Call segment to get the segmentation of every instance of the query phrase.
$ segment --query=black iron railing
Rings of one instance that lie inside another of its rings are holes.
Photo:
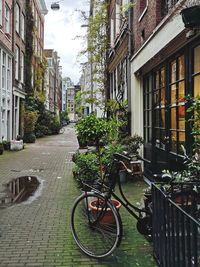
[[[193,190],[191,196],[184,196],[183,198],[176,201],[174,195],[169,195],[165,193],[159,185],[154,184],[152,185],[153,197],[153,242],[154,256],[157,262],[160,267],[200,267],[200,224],[198,212],[199,207],[198,198],[198,194]]]

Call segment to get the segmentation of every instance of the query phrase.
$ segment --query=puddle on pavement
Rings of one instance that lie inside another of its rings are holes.
[[[18,177],[3,185],[4,187],[4,191],[0,193],[0,205],[4,205],[3,206],[11,204],[20,203],[26,201],[31,197],[33,197],[40,185],[40,182],[38,178],[34,176],[21,176],[23,177]]]

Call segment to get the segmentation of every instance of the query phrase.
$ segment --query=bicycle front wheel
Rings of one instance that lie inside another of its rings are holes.
[[[110,200],[106,200],[103,196],[97,193],[89,192],[84,192],[76,201],[72,209],[71,216],[71,227],[72,233],[76,243],[81,250],[86,254],[91,257],[99,259],[109,256],[119,244],[121,239],[122,233],[122,228],[120,216],[118,212],[115,207]],[[95,208],[93,209],[94,204],[95,204]]]

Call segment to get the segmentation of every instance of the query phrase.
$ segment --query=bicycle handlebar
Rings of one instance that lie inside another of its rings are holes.
[[[131,158],[125,155],[118,153],[114,153],[114,158],[116,158],[116,159],[121,161],[126,160],[127,161],[131,161]]]

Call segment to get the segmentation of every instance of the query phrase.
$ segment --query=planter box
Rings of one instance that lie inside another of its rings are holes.
[[[11,140],[10,145],[10,150],[14,151],[18,151],[23,149],[23,140],[18,140],[20,141],[15,140]]]

